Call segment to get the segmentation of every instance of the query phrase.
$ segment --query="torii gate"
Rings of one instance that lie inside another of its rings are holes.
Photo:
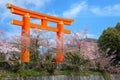
[[[42,30],[46,30],[56,32],[57,36],[58,41],[59,39],[60,45],[59,43],[56,45],[57,49],[56,53],[57,57],[56,56],[56,61],[57,65],[60,61],[64,60],[64,56],[62,52],[61,47],[63,50],[64,44],[64,42],[62,33],[69,34],[72,32],[69,30],[64,29],[64,25],[71,25],[71,23],[75,20],[69,19],[61,18],[48,15],[36,12],[35,12],[21,8],[18,7],[11,4],[7,4],[7,9],[8,7],[11,11],[11,13],[19,15],[23,17],[22,20],[23,21],[17,20],[12,20],[11,22],[12,24],[22,26],[21,36],[23,36],[27,38],[23,38],[21,41],[21,51],[20,58],[21,62],[29,62],[30,59],[29,58],[30,54],[29,49],[27,49],[30,45],[30,28],[37,28]],[[35,24],[30,22],[30,18],[33,18],[41,20],[41,24]],[[57,23],[57,27],[55,28],[47,25],[48,21],[51,22]],[[27,48],[23,46],[24,45],[28,46],[27,47]]]

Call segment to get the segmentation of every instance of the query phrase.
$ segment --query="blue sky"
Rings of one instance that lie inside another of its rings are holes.
[[[84,28],[87,28],[88,30],[87,34],[88,36],[89,37],[98,39],[100,35],[101,35],[103,30],[107,29],[109,27],[115,26],[117,22],[120,22],[120,0],[0,0],[0,29],[4,30],[5,31],[7,36],[11,36],[17,34],[15,35],[20,35],[21,27],[10,24],[10,20],[15,19],[20,19],[21,21],[22,17],[21,16],[17,16],[10,13],[9,9],[6,8],[6,4],[9,3],[13,4],[20,7],[31,10],[38,12],[55,16],[60,17],[68,18],[76,20],[71,24],[73,25],[69,26],[65,26],[66,29],[72,30],[72,32],[81,31],[83,31]],[[37,23],[40,21],[34,20],[32,20],[33,22]]]

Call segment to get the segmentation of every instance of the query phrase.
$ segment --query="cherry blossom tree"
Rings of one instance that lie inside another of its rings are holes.
[[[8,60],[12,57],[14,51],[15,52],[19,52],[19,51],[15,46],[15,45],[9,42],[8,42],[6,38],[0,38],[0,52],[1,54],[5,54],[5,59]],[[0,30],[0,35],[3,35],[4,32]]]
[[[76,52],[90,59],[93,59],[97,57],[92,53],[96,53],[95,52],[97,48],[97,43],[90,41],[87,40],[87,30],[86,29],[82,32],[76,32],[72,34],[74,35],[70,36],[66,36],[65,40],[66,38],[65,44],[66,46],[65,47],[68,53],[68,51]]]

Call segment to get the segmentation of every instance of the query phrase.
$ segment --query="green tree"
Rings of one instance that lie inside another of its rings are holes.
[[[57,66],[55,62],[55,56],[54,55],[50,53],[46,53],[45,55],[44,53],[45,59],[46,60],[43,60],[44,67],[47,72],[51,75],[53,75],[55,71],[55,70],[57,67]]]
[[[83,56],[78,53],[71,52],[67,52],[66,54],[65,52],[65,59],[63,63],[60,65],[62,66],[61,70],[68,70],[79,71],[80,69],[79,68],[89,62],[89,60],[84,58]]]
[[[115,27],[106,29],[107,30],[104,30],[98,41],[98,45],[101,50],[105,51],[109,49],[108,54],[107,52],[108,56],[116,55],[116,57],[114,57],[113,63],[115,64],[119,63],[117,62],[120,61],[120,23],[118,23]]]
[[[116,24],[118,25],[115,26],[116,29],[120,31],[120,22]]]

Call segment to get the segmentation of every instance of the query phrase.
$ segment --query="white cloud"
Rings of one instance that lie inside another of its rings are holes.
[[[108,5],[107,5],[103,7],[98,6],[94,5],[88,5],[87,2],[84,1],[78,4],[74,4],[74,6],[71,6],[71,8],[67,10],[62,13],[63,17],[70,18],[74,18],[79,14],[84,11],[86,11],[89,15],[91,11],[92,13],[97,15],[100,16],[120,16],[120,4]]]
[[[89,38],[95,38],[96,39],[97,38],[96,35],[92,34],[87,34],[85,35]]]
[[[55,13],[51,12],[53,13],[46,13],[49,15],[56,16],[54,17],[59,17],[59,15],[54,12]]]
[[[106,6],[102,8],[99,7],[91,8],[92,13],[97,14],[95,15],[106,16],[120,16],[120,4],[116,4],[111,6]]]
[[[52,0],[1,0],[0,3],[1,6],[3,7],[8,3],[12,4],[23,7],[24,7],[25,9],[26,5],[32,5],[30,6],[31,8],[33,4],[35,8],[36,7],[41,7],[45,5],[47,3],[51,1]]]
[[[74,4],[74,6],[73,6],[68,10],[64,12],[63,12],[62,16],[63,14],[63,17],[69,18],[73,18],[77,16],[80,12],[85,10],[87,7],[87,6],[86,2],[82,2],[78,4]]]
[[[45,5],[47,3],[52,1],[50,0],[27,0],[25,1],[29,4],[32,4],[36,6],[37,7],[41,7]],[[24,1],[26,0],[22,0]]]

